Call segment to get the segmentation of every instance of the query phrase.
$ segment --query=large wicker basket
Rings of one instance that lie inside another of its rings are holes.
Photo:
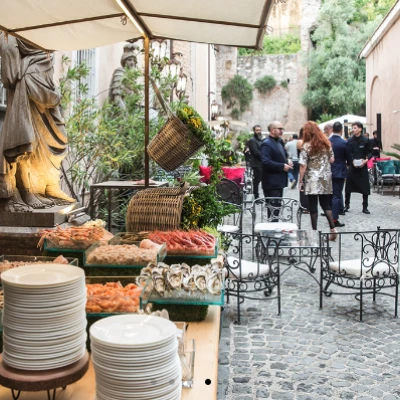
[[[132,197],[128,207],[126,219],[127,231],[131,232],[161,230],[174,230],[180,228],[182,208],[185,191],[183,191],[179,188],[155,188],[153,189],[147,189],[140,191]]]
[[[201,140],[192,133],[188,128],[171,110],[163,98],[153,79],[151,81],[154,90],[163,108],[169,117],[165,124],[154,138],[152,139],[147,148],[148,155],[159,165],[165,170],[170,172],[175,170],[185,162],[199,150],[204,144]]]
[[[151,141],[147,149],[149,156],[166,171],[172,171],[179,167],[198,151],[204,144],[200,139],[196,137],[178,117],[172,114],[156,136]]]

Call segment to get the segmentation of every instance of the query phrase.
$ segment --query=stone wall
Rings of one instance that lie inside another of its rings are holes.
[[[267,131],[267,126],[271,121],[278,120],[283,123],[287,131],[298,131],[301,126],[307,119],[307,110],[301,103],[301,96],[305,88],[306,82],[301,53],[289,55],[274,55],[254,57],[239,57],[237,63],[237,70],[239,74],[247,78],[252,85],[259,79],[266,75],[270,75],[274,77],[278,85],[268,94],[260,94],[256,88],[253,92],[253,100],[248,111],[242,114],[241,120],[247,123],[249,128],[255,124],[260,124],[263,130]],[[281,86],[282,81],[288,82],[287,89]]]
[[[222,104],[221,93],[222,87],[228,83],[237,73],[237,48],[233,47],[223,46],[217,46],[218,51],[216,58],[216,100],[218,104]]]

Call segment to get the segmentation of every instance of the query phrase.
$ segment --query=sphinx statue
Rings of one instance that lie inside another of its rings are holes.
[[[67,137],[64,123],[59,107],[60,95],[55,86],[53,79],[53,54],[47,53],[32,46],[12,36],[0,34],[1,80],[7,92],[8,103],[5,118],[0,135],[0,209],[4,211],[29,211],[33,209],[50,207],[56,205],[68,204],[77,202],[60,189],[60,168],[67,151]]]

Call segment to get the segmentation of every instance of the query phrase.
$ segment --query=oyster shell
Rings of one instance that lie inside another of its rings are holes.
[[[149,278],[149,276],[147,275],[141,275],[136,277],[136,284],[140,286],[144,287],[146,283]]]
[[[183,273],[181,269],[175,268],[176,269],[172,269],[168,272],[166,277],[168,285],[173,289],[177,289],[177,290],[181,289],[182,282],[183,278]]]
[[[186,275],[183,279],[182,284],[183,288],[187,291],[192,292],[196,291],[197,287],[195,282],[194,277],[191,273],[190,275]]]
[[[221,272],[215,272],[208,276],[207,281],[207,289],[209,293],[213,295],[217,295],[221,294],[222,288],[222,276]]]
[[[205,292],[207,288],[207,273],[204,271],[197,271],[194,273],[191,274],[195,277],[194,278],[195,284],[197,288],[201,291]]]
[[[154,289],[158,292],[161,297],[163,297],[165,293],[165,282],[163,277],[161,276],[155,276],[157,277],[153,277],[154,281]]]

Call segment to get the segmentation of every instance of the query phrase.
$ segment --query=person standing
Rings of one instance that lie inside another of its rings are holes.
[[[291,189],[293,189],[296,185],[298,178],[299,167],[298,156],[297,141],[298,143],[298,135],[294,134],[292,138],[285,146],[285,151],[286,149],[288,159],[292,161],[293,165],[293,169],[288,171],[289,180],[291,184]]]
[[[331,123],[326,123],[323,129],[325,136],[329,139],[330,135],[331,136],[333,132],[333,124]]]
[[[378,135],[378,131],[373,131],[373,139],[370,140],[370,146],[372,150],[372,156],[378,158],[380,158],[380,151],[384,150],[383,149],[381,140],[379,140]]]
[[[260,125],[254,125],[253,130],[254,136],[248,141],[247,146],[248,146],[251,158],[250,159],[250,163],[253,173],[253,191],[254,199],[259,198],[259,187],[261,180],[262,168],[261,157],[260,153],[262,140],[262,131]]]
[[[369,140],[362,135],[363,126],[361,122],[356,122],[352,124],[352,137],[348,140],[347,144],[352,160],[352,162],[348,170],[345,192],[345,212],[348,212],[350,208],[351,193],[361,193],[363,196],[363,207],[362,212],[366,214],[370,214],[368,207],[368,197],[370,194],[370,188],[367,162],[370,157],[370,145]]]
[[[281,198],[283,195],[283,189],[287,187],[288,171],[292,169],[292,165],[288,162],[287,157],[281,137],[284,130],[282,123],[278,121],[275,121],[268,125],[269,137],[262,142],[261,149],[262,173],[262,185],[265,198],[266,197]],[[277,200],[268,202],[274,209],[272,223],[278,221],[277,215],[279,214],[280,200]],[[269,219],[271,216],[271,211],[270,207],[267,207]]]
[[[343,125],[339,122],[335,122],[333,126],[333,133],[329,139],[332,146],[335,161],[331,164],[333,193],[332,198],[332,211],[335,227],[342,227],[346,225],[338,220],[340,212],[343,207],[343,192],[345,180],[347,176],[347,167],[351,165],[352,160],[351,155],[347,146],[347,142],[342,137]]]
[[[330,141],[321,131],[318,125],[312,121],[307,121],[303,127],[303,146],[300,155],[300,159],[299,190],[304,192],[308,196],[312,229],[317,231],[318,207],[318,200],[328,220],[331,232],[329,240],[335,240],[337,236],[330,203],[330,196],[332,193],[332,176],[330,164],[334,162],[334,157]]]

